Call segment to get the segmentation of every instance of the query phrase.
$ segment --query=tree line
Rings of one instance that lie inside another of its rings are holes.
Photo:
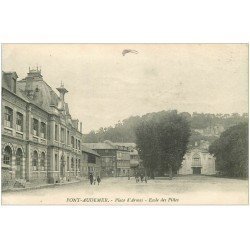
[[[216,169],[223,175],[233,177],[248,177],[248,123],[244,122],[230,128],[223,132],[220,137],[211,144],[208,151],[216,157]]]
[[[149,113],[142,116],[132,116],[128,118],[118,122],[115,126],[105,127],[101,127],[99,130],[95,131],[94,130],[87,134],[85,134],[83,138],[84,142],[102,142],[108,140],[115,142],[136,142],[136,138],[135,131],[137,125],[143,121],[147,121],[151,116],[155,116],[159,115],[163,112],[171,112],[169,111],[160,111],[162,112]],[[180,113],[180,115],[186,118],[186,119],[190,124],[191,131],[191,135],[189,141],[190,144],[193,145],[195,141],[204,140],[208,140],[211,144],[217,137],[210,136],[206,136],[202,135],[193,129],[203,129],[209,126],[215,126],[219,124],[223,126],[225,130],[230,127],[238,124],[242,122],[248,122],[248,114],[243,114],[241,115],[237,113],[229,114],[220,114],[198,113],[195,112],[192,114],[185,112]]]

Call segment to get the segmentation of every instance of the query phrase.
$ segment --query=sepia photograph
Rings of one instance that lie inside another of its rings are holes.
[[[13,44],[4,43],[2,47],[1,110],[2,114],[1,161],[1,205],[68,205],[77,206],[96,205],[164,205],[248,205],[249,200],[248,178],[249,174],[248,123],[248,90],[249,45],[237,43],[199,44],[185,43],[145,44],[141,43],[113,44]]]

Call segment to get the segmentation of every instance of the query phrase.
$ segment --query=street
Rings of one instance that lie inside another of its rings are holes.
[[[157,178],[154,180],[149,180],[148,183],[136,183],[134,178],[128,179],[124,177],[102,179],[100,186],[96,184],[91,186],[87,180],[75,183],[65,185],[48,187],[39,189],[29,190],[25,190],[14,192],[2,192],[2,204],[35,204],[33,205],[44,204],[89,205],[138,205],[138,204],[160,205],[211,204],[248,204],[248,180],[243,180],[231,179],[192,175],[176,177],[172,180],[165,178]]]

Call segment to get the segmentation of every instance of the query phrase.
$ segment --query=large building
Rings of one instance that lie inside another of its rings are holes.
[[[200,145],[198,147],[198,143],[195,143],[195,147],[192,148],[188,150],[188,151],[184,157],[181,168],[179,169],[178,174],[184,175],[193,174],[197,174],[197,175],[201,174],[208,175],[212,175],[216,174],[215,165],[215,158],[213,155],[209,154],[208,149],[209,144],[205,141],[201,141]]]
[[[24,185],[44,183],[55,183],[63,181],[69,181],[76,178],[81,175],[80,170],[82,155],[81,147],[82,135],[82,127],[78,120],[74,120],[70,115],[68,105],[65,101],[64,97],[67,91],[62,84],[58,89],[59,97],[44,80],[39,68],[30,70],[24,79],[17,81],[18,75],[14,72],[3,72],[2,75],[2,173],[2,188],[12,187],[19,184]]]
[[[96,151],[101,157],[101,162],[102,176],[112,176],[116,177],[121,176],[126,176],[130,175],[130,152],[128,147],[120,145],[116,145],[116,144],[111,142],[107,140],[102,143],[84,143],[83,145]]]

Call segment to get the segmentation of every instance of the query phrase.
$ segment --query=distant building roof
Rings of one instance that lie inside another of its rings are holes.
[[[88,147],[84,145],[81,146],[82,151],[87,153],[95,155],[100,157],[100,155],[95,151]]]
[[[132,142],[133,143],[125,143],[121,142],[117,142],[113,144],[115,144],[115,145],[128,147],[135,148],[136,146],[136,144]]]
[[[83,143],[83,145],[89,148],[94,149],[116,149],[116,147],[111,145],[112,144],[105,143],[106,142],[102,143]]]
[[[138,151],[134,149],[134,151],[133,149],[130,153],[130,155],[138,155]]]
[[[103,141],[105,142],[91,143],[84,143],[82,144],[90,148],[95,150],[100,149],[98,150],[105,149],[103,150],[108,149],[113,149],[117,150],[130,151],[129,148],[130,147],[125,145],[121,145],[118,143],[114,143],[108,140]]]

